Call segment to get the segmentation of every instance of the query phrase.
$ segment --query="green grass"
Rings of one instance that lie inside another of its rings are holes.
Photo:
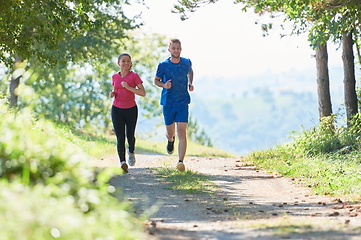
[[[305,130],[300,133],[294,133],[292,142],[263,151],[255,151],[246,156],[246,159],[258,166],[283,175],[297,179],[302,185],[310,187],[318,194],[336,196],[348,201],[361,201],[361,146],[359,133],[344,128],[340,129],[331,130],[327,126],[328,122],[323,122],[315,129]]]
[[[92,136],[89,134],[84,133],[80,134],[76,134],[69,137],[70,141],[79,146],[90,155],[94,157],[99,158],[106,156],[112,155],[116,155],[116,139],[114,135],[110,135]],[[187,152],[187,156],[210,157],[224,157],[226,158],[235,157],[235,156],[225,151],[205,146],[189,141],[188,140]],[[155,142],[140,138],[136,138],[136,153],[141,154],[165,154],[166,140],[161,142]]]
[[[300,155],[299,156],[291,154],[281,147],[264,151],[256,151],[247,156],[248,160],[261,167],[281,174],[285,176],[298,179],[301,184],[305,186],[312,187],[316,194],[338,196],[353,201],[361,200],[360,198],[361,192],[361,179],[359,154],[350,154],[346,156],[342,155],[322,155],[309,157]]]
[[[235,156],[225,151],[205,146],[189,141],[188,140],[187,152],[187,156],[209,157],[223,157],[227,158],[229,157],[233,157]],[[161,142],[153,142],[148,140],[142,139],[137,139],[136,146],[136,151],[139,153],[152,153],[165,154],[166,142],[166,140]]]
[[[189,194],[196,193],[210,193],[214,187],[214,184],[210,181],[208,176],[201,174],[193,172],[194,171],[187,170],[183,172],[179,172],[173,168],[162,167],[155,170],[156,174],[161,180],[161,181],[171,183],[170,189],[178,190],[183,193]]]

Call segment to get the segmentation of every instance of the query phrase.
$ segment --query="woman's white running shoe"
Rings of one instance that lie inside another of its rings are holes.
[[[134,166],[136,162],[135,155],[134,153],[130,153],[129,151],[128,156],[128,163],[130,166]]]

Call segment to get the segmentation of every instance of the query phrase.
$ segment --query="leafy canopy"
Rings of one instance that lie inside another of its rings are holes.
[[[355,35],[360,35],[360,27],[361,13],[359,9],[361,9],[361,2],[358,0],[236,0],[234,3],[243,4],[243,10],[253,9],[255,13],[261,14],[268,13],[283,13],[286,21],[292,22],[293,26],[292,34],[299,34],[305,32],[309,32],[309,40],[314,48],[318,42],[325,42],[330,39],[337,42],[341,39],[343,32],[353,31]],[[181,14],[182,20],[187,19],[187,13],[193,13],[199,8],[211,3],[217,2],[220,0],[178,0],[178,4],[174,5],[174,12]]]
[[[14,63],[11,57],[16,54],[23,59],[28,59],[35,55],[42,62],[52,65],[58,61],[64,53],[70,53],[59,48],[59,44],[68,34],[75,38],[80,36],[85,37],[101,29],[106,32],[106,27],[113,23],[119,27],[116,29],[112,28],[116,33],[121,34],[128,29],[135,28],[132,25],[133,21],[127,18],[123,13],[121,6],[128,3],[121,0],[45,0],[41,1],[19,0],[8,0],[1,1],[0,16],[0,61],[9,66]],[[104,14],[100,19],[99,14]],[[103,17],[106,15],[108,18]]]

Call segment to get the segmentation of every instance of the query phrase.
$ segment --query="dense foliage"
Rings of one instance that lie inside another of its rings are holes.
[[[0,62],[4,62],[8,67],[13,64],[15,55],[19,56],[23,59],[29,59],[35,57],[48,65],[52,65],[60,61],[64,63],[69,60],[76,59],[78,55],[86,54],[90,56],[98,50],[96,49],[113,36],[117,35],[119,39],[125,36],[125,31],[135,27],[134,21],[126,17],[122,10],[123,0],[98,0],[86,1],[82,0],[60,1],[48,0],[36,2],[27,0],[21,1],[11,0],[1,1],[2,6],[0,10]],[[62,48],[58,46],[63,40],[69,38],[70,35],[72,39],[83,39],[82,44],[72,50],[68,48]],[[110,34],[109,38],[102,39],[96,44],[92,46],[88,40],[92,38],[98,32],[104,32]],[[64,54],[68,58],[63,58]],[[74,53],[75,50],[79,52]]]
[[[160,54],[161,56],[164,37],[157,35],[141,35],[136,32],[128,33],[129,39],[123,39],[120,45],[111,49],[103,49],[105,53],[99,52],[96,58],[84,59],[64,64],[57,64],[51,68],[45,67],[33,58],[29,60],[29,69],[24,74],[25,86],[19,88],[19,103],[20,107],[31,105],[36,113],[39,115],[57,122],[62,122],[77,127],[85,128],[91,125],[96,127],[101,131],[107,131],[111,128],[110,109],[112,100],[108,95],[112,89],[111,76],[119,71],[119,67],[117,64],[117,58],[120,53],[127,52],[133,56],[133,70],[139,74],[145,83],[145,87],[147,92],[147,98],[141,98],[137,99],[139,105],[147,117],[159,114],[158,103],[158,90],[149,82],[153,80],[149,76],[155,68]],[[77,41],[73,42],[69,40],[68,44],[75,47],[81,43]],[[30,91],[31,99],[28,98],[26,93]],[[24,87],[27,87],[29,91],[25,91]]]

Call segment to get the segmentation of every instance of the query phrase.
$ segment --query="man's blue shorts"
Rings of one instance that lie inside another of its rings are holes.
[[[174,123],[175,122],[183,122],[188,123],[189,109],[188,105],[184,105],[186,106],[179,106],[173,107],[163,106],[163,113],[165,125],[170,125]]]

